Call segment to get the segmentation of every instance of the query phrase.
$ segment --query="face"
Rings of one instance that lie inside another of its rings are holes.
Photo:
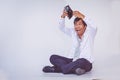
[[[82,36],[85,31],[86,27],[86,25],[85,27],[82,21],[82,20],[77,21],[74,25],[75,31],[77,32],[78,36]]]

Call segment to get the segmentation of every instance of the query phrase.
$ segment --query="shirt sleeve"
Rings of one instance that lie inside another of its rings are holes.
[[[96,34],[97,30],[97,28],[95,24],[94,24],[90,18],[86,17],[82,20],[84,20],[86,22],[87,26],[90,30],[92,33]]]
[[[72,32],[72,29],[65,27],[65,19],[64,18],[60,18],[59,25],[59,29],[66,34],[70,36],[71,36]]]

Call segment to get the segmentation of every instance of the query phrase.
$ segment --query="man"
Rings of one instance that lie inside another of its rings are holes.
[[[78,11],[73,11],[73,16],[77,17],[74,20],[74,27],[73,29],[65,27],[65,18],[67,15],[68,17],[67,12],[63,11],[63,15],[62,13],[61,18],[59,23],[60,27],[59,25],[60,30],[70,36],[73,40],[73,48],[72,52],[73,50],[73,56],[71,53],[71,58],[67,58],[62,56],[57,55],[53,55],[50,57],[50,61],[53,65],[52,67],[50,66],[46,66],[43,68],[43,72],[62,72],[64,74],[72,74],[70,73],[80,75],[85,73],[91,70],[92,68],[93,59],[91,54],[94,52],[92,52],[94,39],[96,32],[96,27],[94,27],[94,26],[87,17],[80,12]]]

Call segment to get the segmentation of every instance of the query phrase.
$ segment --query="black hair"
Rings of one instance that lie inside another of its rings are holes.
[[[74,19],[74,24],[80,20],[82,20],[83,25],[86,26],[87,26],[86,22],[81,18],[77,17]]]

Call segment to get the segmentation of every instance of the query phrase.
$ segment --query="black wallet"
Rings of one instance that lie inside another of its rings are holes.
[[[66,7],[64,8],[68,15],[68,18],[71,19],[73,15],[73,12],[69,5],[66,5],[68,6],[64,6]]]

